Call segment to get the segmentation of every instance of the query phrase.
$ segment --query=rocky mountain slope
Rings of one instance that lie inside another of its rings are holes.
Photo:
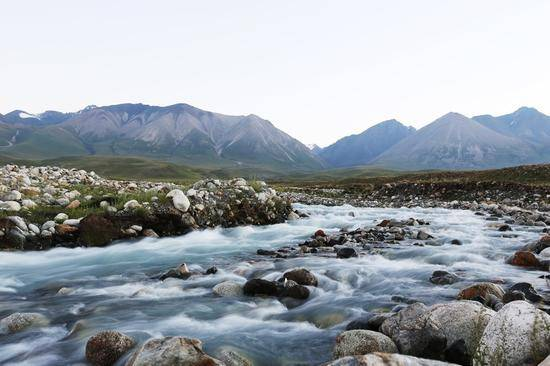
[[[518,138],[524,141],[531,143],[537,147],[546,150],[550,150],[550,117],[533,108],[523,107],[512,113],[496,117],[489,115],[483,115],[472,118],[486,127],[505,135]]]
[[[184,104],[161,107],[138,104],[122,104],[102,107],[91,106],[75,113],[46,112],[36,116],[22,111],[10,112],[4,116],[0,128],[0,152],[19,158],[54,158],[62,156],[103,155],[143,156],[198,166],[254,166],[269,167],[275,170],[310,170],[322,167],[320,160],[303,144],[275,127],[272,123],[255,115],[241,116],[230,116],[206,111]]]
[[[411,170],[434,169],[480,169],[494,167],[501,167],[540,162],[541,157],[533,146],[517,138],[504,135],[486,127],[474,120],[457,113],[449,113],[419,130],[401,141],[372,161],[376,165]]]
[[[393,119],[379,123],[359,134],[345,137],[339,140],[333,144],[323,149],[317,154],[333,167],[346,167],[364,165],[369,164],[372,160],[403,139],[414,133],[415,129],[412,127],[408,127]]]

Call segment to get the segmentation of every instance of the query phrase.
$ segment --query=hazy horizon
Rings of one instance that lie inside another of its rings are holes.
[[[356,134],[381,121],[394,118],[417,129],[452,110],[470,116],[481,114],[503,115],[524,106],[550,111],[546,88],[550,83],[547,66],[550,62],[550,52],[545,45],[550,26],[546,20],[550,10],[550,3],[536,2],[493,1],[453,3],[427,0],[413,3],[404,1],[352,1],[341,4],[324,1],[280,2],[269,4],[247,1],[163,2],[162,6],[142,1],[49,2],[25,1],[3,4],[2,48],[9,53],[0,60],[3,87],[0,93],[2,114],[18,108],[36,114],[46,110],[75,111],[92,104],[144,103],[154,105],[188,104],[218,113],[238,115],[257,114],[304,143],[325,146],[346,135]]]

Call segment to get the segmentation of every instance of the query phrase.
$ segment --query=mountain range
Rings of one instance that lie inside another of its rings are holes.
[[[205,111],[186,104],[179,104],[163,107],[140,104],[122,104],[102,107],[90,106],[78,112],[66,113],[49,111],[36,116],[19,110],[0,116],[0,153],[26,159],[89,155],[139,156],[204,167],[233,167],[246,166],[268,168],[275,170],[313,170],[323,168],[324,163],[303,144],[275,127],[272,123],[255,115],[231,116]]]
[[[68,113],[49,111],[36,115],[19,110],[0,116],[0,154],[19,159],[48,159],[65,157],[106,156],[133,156],[167,161],[196,167],[220,169],[243,168],[282,172],[313,171],[332,168],[371,166],[402,170],[443,169],[447,170],[496,168],[550,161],[550,117],[532,108],[523,107],[512,113],[500,116],[482,115],[469,118],[458,113],[449,113],[418,130],[394,120],[388,120],[377,124],[358,134],[345,137],[324,148],[314,145],[308,147],[277,128],[270,122],[255,115],[233,116],[205,111],[187,104],[177,104],[163,107],[140,104],[121,104],[101,107],[91,105],[78,112]]]

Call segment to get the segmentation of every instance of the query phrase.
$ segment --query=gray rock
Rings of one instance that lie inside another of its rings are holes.
[[[483,333],[478,350],[474,357],[474,366],[489,365],[534,365],[544,360],[550,353],[550,315],[536,308],[526,301],[514,301],[505,305],[489,322]]]
[[[385,353],[372,353],[360,356],[350,356],[338,359],[328,363],[324,364],[324,366],[457,366],[459,365],[439,361],[419,358],[395,353],[391,354]]]
[[[15,333],[23,330],[30,327],[37,326],[43,326],[48,325],[49,321],[44,315],[37,313],[14,313],[4,318],[0,322],[0,334],[5,333]]]
[[[24,232],[28,231],[28,227],[24,219],[18,216],[9,216],[8,219],[20,229]]]
[[[116,331],[109,330],[100,332],[93,336],[87,341],[85,353],[87,359],[93,366],[110,366],[115,364],[119,358],[123,355],[135,345],[134,339],[126,335]]]
[[[165,196],[168,198],[172,198],[172,202],[174,207],[180,211],[183,212],[187,212],[190,206],[190,202],[189,200],[182,191],[178,189],[175,189],[171,191]]]
[[[223,366],[222,362],[207,355],[202,349],[202,344],[200,340],[181,337],[164,337],[162,338],[150,339],[137,350],[126,364],[126,366],[203,366]]]
[[[238,350],[232,347],[222,347],[221,349],[217,350],[215,354],[219,360],[225,364],[225,366],[253,366],[253,363],[248,359]]]
[[[12,211],[16,212],[21,210],[21,206],[18,202],[14,201],[8,201],[4,202],[0,202],[0,210],[11,211]]]
[[[397,348],[393,341],[384,334],[368,330],[349,330],[351,331],[346,331],[337,336],[333,354],[335,359],[348,356],[361,355],[374,352],[395,353],[397,352]]]
[[[477,348],[483,332],[490,320],[496,313],[477,302],[473,301],[454,301],[454,302],[439,304],[431,306],[423,316],[429,322],[443,331],[449,346],[459,340],[464,340],[466,348],[471,356]]]
[[[383,322],[379,330],[392,339],[397,346],[400,353],[422,357],[438,357],[444,350],[446,346],[446,337],[443,331],[439,327],[439,325],[434,323],[428,318],[423,316],[429,309],[423,304],[419,303],[415,303],[404,308]]]
[[[57,222],[62,222],[69,219],[68,215],[64,213],[59,213],[54,217],[54,221]]]
[[[225,281],[218,284],[213,287],[213,291],[216,295],[224,297],[236,297],[243,296],[243,287],[241,284],[231,281]]]

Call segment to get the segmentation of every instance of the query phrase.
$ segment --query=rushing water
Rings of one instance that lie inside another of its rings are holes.
[[[539,272],[525,270],[504,264],[504,259],[516,249],[540,236],[540,228],[514,227],[514,237],[505,237],[495,229],[494,223],[469,211],[437,209],[392,209],[310,206],[296,205],[299,209],[310,214],[310,218],[272,226],[206,230],[179,237],[124,242],[105,248],[58,248],[46,252],[0,253],[0,318],[15,312],[40,312],[52,320],[49,326],[10,335],[0,335],[0,365],[62,365],[85,364],[84,353],[86,340],[99,330],[116,329],[143,341],[151,337],[178,335],[200,338],[203,342],[205,351],[214,356],[221,346],[233,347],[260,365],[303,365],[318,364],[330,359],[335,337],[349,321],[370,311],[391,308],[399,304],[391,297],[397,295],[429,304],[452,300],[460,288],[472,282],[500,280],[507,284],[523,281],[530,282],[541,292],[547,285],[538,278]],[[359,258],[341,259],[312,256],[282,260],[275,260],[255,255],[257,248],[272,248],[301,243],[319,227],[329,233],[344,228],[368,227],[385,218],[406,219],[410,217],[427,220],[432,224],[424,229],[435,236],[441,246],[413,246],[410,240],[383,250],[378,254],[364,255]],[[286,271],[296,267],[307,267],[319,278],[319,287],[312,290],[310,299],[301,306],[289,309],[275,299],[255,298],[222,298],[212,295],[211,287],[227,279],[243,283],[247,278],[260,277],[276,279]],[[216,265],[219,269],[217,275],[193,277],[186,281],[171,279],[162,282],[149,278],[185,261],[193,271]],[[428,280],[432,271],[444,269],[460,274],[464,281],[448,286],[434,286]],[[69,287],[75,290],[67,295],[55,294],[60,287]],[[456,238],[464,242],[463,246],[449,245],[449,241]],[[77,321],[79,326],[71,333]]]

